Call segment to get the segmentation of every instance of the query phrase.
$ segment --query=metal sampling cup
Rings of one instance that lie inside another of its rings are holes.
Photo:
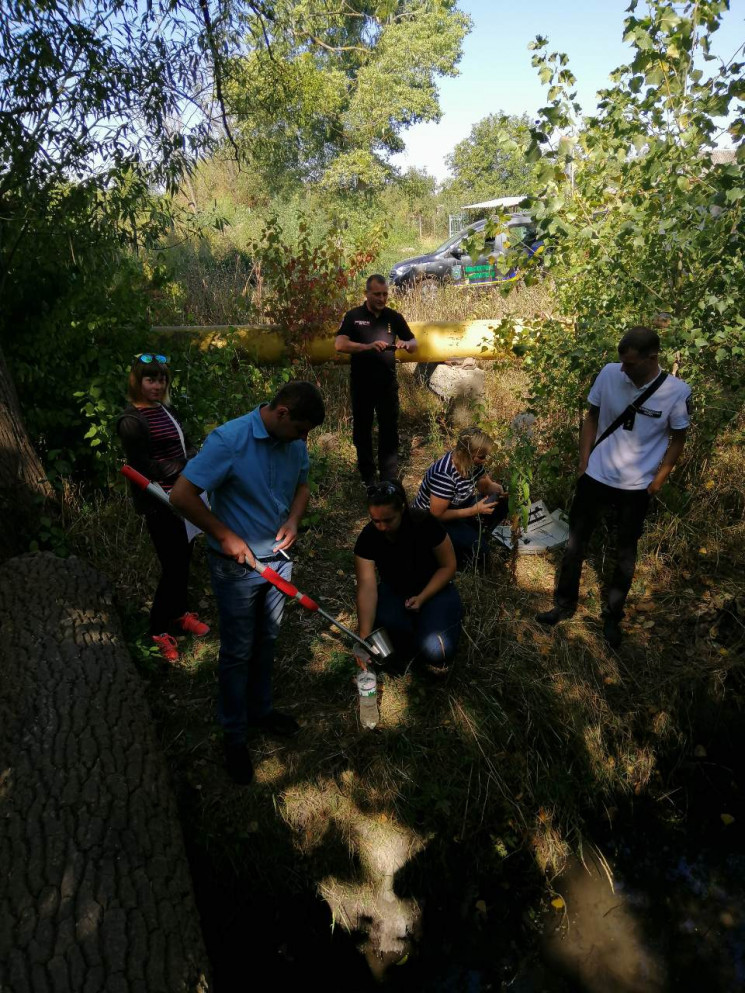
[[[373,630],[365,640],[372,650],[373,659],[379,663],[390,657],[394,652],[394,647],[388,634],[383,627]]]

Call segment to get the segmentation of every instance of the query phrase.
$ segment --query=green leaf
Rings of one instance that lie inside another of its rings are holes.
[[[525,156],[527,162],[533,163],[537,162],[541,159],[542,155],[539,145],[535,142],[532,142],[527,149]]]
[[[633,30],[625,40],[631,41],[640,51],[648,51],[654,48],[654,43],[648,31],[645,27],[640,25]]]
[[[539,113],[554,127],[558,126],[562,118],[562,114],[560,108],[556,106],[547,106],[540,109]]]
[[[662,31],[669,33],[681,23],[682,18],[671,9],[667,8],[663,13],[659,19],[659,25]]]
[[[661,66],[655,64],[645,75],[645,80],[648,85],[654,87],[660,86],[665,79],[665,74]]]

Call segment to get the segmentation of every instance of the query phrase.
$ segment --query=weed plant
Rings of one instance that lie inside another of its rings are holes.
[[[584,572],[581,610],[555,632],[536,626],[532,615],[550,602],[556,558],[520,556],[514,581],[497,551],[486,573],[465,572],[457,581],[466,609],[461,649],[450,672],[443,676],[412,668],[383,677],[380,726],[371,733],[359,727],[352,655],[342,637],[295,604],[288,604],[277,653],[276,703],[305,725],[298,740],[284,747],[261,737],[251,740],[257,783],[247,791],[236,788],[222,771],[220,735],[214,719],[217,654],[216,612],[200,550],[192,572],[193,602],[214,628],[210,638],[182,646],[181,661],[168,669],[155,661],[142,635],[157,570],[150,544],[121,490],[93,502],[68,493],[67,546],[94,561],[114,581],[133,655],[148,681],[150,700],[188,821],[184,830],[215,872],[286,895],[317,886],[340,925],[385,936],[385,914],[395,910],[415,930],[415,907],[385,887],[413,864],[440,873],[455,850],[473,876],[502,873],[514,855],[527,852],[550,879],[598,817],[612,822],[619,809],[639,797],[667,795],[667,770],[696,747],[700,708],[742,708],[741,664],[745,633],[742,596],[745,466],[742,442],[745,422],[740,416],[713,448],[694,438],[687,460],[664,490],[642,541],[623,647],[616,653],[602,641],[599,588],[609,564],[598,541]],[[295,582],[348,625],[355,626],[352,547],[368,516],[354,466],[346,367],[296,368],[292,372],[317,380],[327,402],[327,422],[310,436],[312,504],[295,555]],[[400,371],[404,478],[411,497],[425,468],[455,441],[445,408],[410,372]],[[525,368],[516,362],[486,364],[486,399],[472,413],[498,440],[491,470],[498,479],[509,469],[508,425],[525,408],[529,384]],[[576,434],[557,417],[537,426],[538,459],[533,495],[565,506],[570,493]],[[272,385],[271,376],[246,370],[234,356],[225,360],[214,417],[252,407]],[[414,891],[426,893],[428,872],[420,870]]]

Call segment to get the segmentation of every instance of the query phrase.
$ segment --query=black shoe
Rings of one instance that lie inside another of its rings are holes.
[[[283,737],[294,737],[300,732],[300,725],[290,716],[275,710],[273,710],[266,715],[251,722],[252,725],[269,734],[276,735]]]
[[[239,785],[246,785],[250,784],[253,778],[254,774],[253,766],[246,746],[241,744],[226,743],[225,748],[225,768],[232,780]]]
[[[545,625],[554,626],[561,621],[572,616],[572,613],[558,607],[551,608],[551,610],[537,613],[535,617],[536,622]]]
[[[616,648],[621,644],[623,634],[619,625],[619,620],[614,616],[609,614],[604,617],[603,632],[604,638],[611,647]]]

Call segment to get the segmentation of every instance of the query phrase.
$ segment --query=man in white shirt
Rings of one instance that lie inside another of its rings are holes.
[[[658,363],[660,343],[656,331],[638,325],[625,334],[618,345],[620,363],[609,363],[599,373],[588,395],[588,411],[581,429],[577,488],[570,513],[570,534],[560,568],[552,610],[538,614],[535,620],[551,626],[573,614],[577,604],[581,572],[589,541],[601,513],[613,507],[617,516],[616,564],[605,609],[604,636],[613,647],[619,646],[622,635],[619,625],[634,573],[638,542],[651,497],[659,491],[683,451],[688,426],[691,389],[683,381],[661,372]]]

